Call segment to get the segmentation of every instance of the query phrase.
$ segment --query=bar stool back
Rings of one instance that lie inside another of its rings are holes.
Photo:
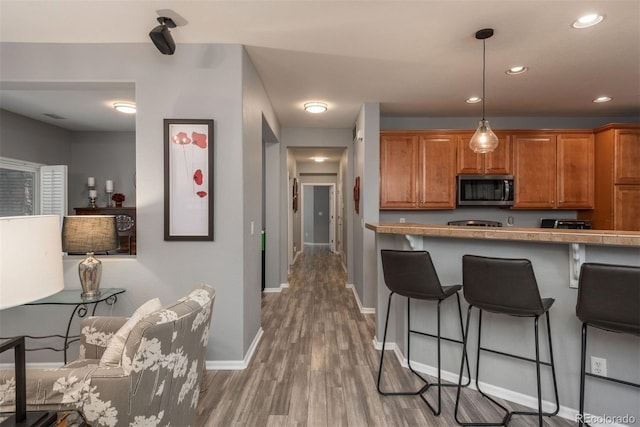
[[[640,384],[586,372],[587,327],[589,326],[613,332],[640,336],[640,267],[595,263],[584,263],[581,268],[576,309],[576,315],[582,322],[581,370],[580,385],[580,414],[579,425],[584,425],[585,380],[588,376],[639,388]]]
[[[541,299],[531,261],[524,259],[492,258],[465,254],[462,261],[463,267],[463,294],[469,305],[465,329],[467,333],[463,347],[466,352],[470,317],[473,307],[479,308],[478,327],[478,345],[475,383],[478,391],[486,398],[502,409],[505,413],[503,420],[499,422],[462,422],[457,418],[460,398],[460,389],[458,389],[455,407],[455,419],[461,425],[506,425],[514,414],[538,416],[539,423],[542,427],[542,417],[557,415],[559,408],[559,402],[552,348],[549,309],[555,300],[551,298]],[[536,363],[538,408],[538,412],[510,411],[482,391],[479,385],[479,364],[481,350]],[[532,359],[486,348],[481,347],[481,331],[483,311],[513,316],[534,318],[536,359]],[[551,413],[542,412],[540,365],[551,366],[556,405],[555,411]],[[550,363],[540,361],[539,348],[538,318],[546,314]]]
[[[461,285],[442,286],[429,253],[424,251],[381,250],[381,258],[385,283],[391,292],[389,296],[383,338],[383,349],[381,353],[377,384],[378,392],[383,395],[419,395],[429,407],[436,417],[441,411],[441,388],[449,386],[457,388],[458,384],[442,384],[441,379],[441,339],[462,344],[463,341],[442,337],[440,333],[440,303],[452,295],[456,295],[462,340],[465,337],[462,321],[462,315],[458,291],[461,289]],[[394,294],[407,297],[407,358],[410,371],[414,374],[425,384],[420,390],[412,391],[388,392],[382,390],[380,386],[383,368],[384,350],[386,343],[387,331],[392,298]],[[438,383],[431,383],[412,368],[410,355],[411,339],[411,333],[437,338]],[[410,299],[437,301],[437,335],[422,332],[411,329],[410,316]],[[431,386],[438,387],[438,402],[436,410],[423,395]],[[467,361],[467,373],[470,380],[470,373],[469,366]],[[469,385],[470,381],[462,386]],[[464,354],[463,360],[467,360]]]

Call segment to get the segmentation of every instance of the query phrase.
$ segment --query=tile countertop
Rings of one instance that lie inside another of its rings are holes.
[[[417,235],[441,237],[523,241],[541,242],[576,243],[597,245],[628,246],[640,247],[640,232],[634,231],[595,230],[573,229],[554,229],[499,227],[482,227],[456,226],[410,223],[366,223],[365,227],[377,233],[388,234]]]

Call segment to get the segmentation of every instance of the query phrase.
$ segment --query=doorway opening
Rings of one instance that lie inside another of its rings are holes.
[[[335,184],[318,184],[307,183],[302,184],[301,199],[301,240],[303,243],[302,250],[306,246],[326,246],[330,248],[331,252],[336,253],[336,215],[335,208],[336,204],[335,195]]]

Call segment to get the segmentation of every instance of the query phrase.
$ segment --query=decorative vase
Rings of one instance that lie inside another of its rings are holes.
[[[119,208],[122,207],[122,202],[115,202],[115,207]]]

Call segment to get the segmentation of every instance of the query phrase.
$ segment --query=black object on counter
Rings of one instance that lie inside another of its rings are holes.
[[[493,227],[502,227],[502,223],[497,221],[477,220],[462,220],[460,221],[452,221],[448,222],[448,225],[455,226],[472,226]]]
[[[591,222],[587,220],[556,219],[552,219],[544,218],[546,219],[541,219],[540,228],[546,228],[569,229],[591,229]]]

